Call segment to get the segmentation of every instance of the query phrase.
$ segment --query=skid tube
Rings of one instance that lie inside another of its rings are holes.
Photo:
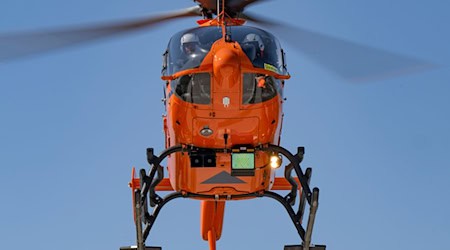
[[[326,250],[326,245],[311,245],[312,232],[318,207],[319,190],[316,186],[312,191],[309,185],[312,169],[308,168],[303,172],[300,166],[304,155],[304,147],[298,147],[296,155],[294,155],[282,147],[275,145],[269,144],[260,146],[254,149],[284,155],[290,162],[285,169],[285,177],[291,186],[290,192],[284,197],[277,193],[270,191],[261,191],[247,194],[231,195],[207,195],[182,192],[172,192],[163,198],[156,194],[156,187],[164,178],[164,169],[160,164],[168,155],[178,152],[185,152],[189,153],[197,148],[179,145],[171,147],[163,151],[160,156],[155,156],[153,148],[147,148],[147,161],[151,165],[151,169],[148,175],[144,169],[140,169],[140,176],[138,186],[133,178],[129,185],[133,190],[133,201],[136,230],[136,246],[121,247],[120,250],[161,250],[161,247],[154,247],[146,246],[145,242],[161,209],[170,201],[177,198],[193,198],[223,200],[230,200],[249,197],[266,197],[274,199],[283,205],[291,219],[302,241],[302,245],[286,245],[283,250]],[[306,202],[310,208],[306,231],[302,225]],[[297,196],[297,190],[300,190],[299,206],[296,212],[293,207]],[[301,188],[299,188],[296,180],[292,175],[292,170],[297,175]],[[232,152],[228,149],[215,149],[219,152]],[[149,206],[154,208],[151,214],[149,212]]]

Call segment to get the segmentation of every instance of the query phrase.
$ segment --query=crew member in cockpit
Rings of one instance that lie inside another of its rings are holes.
[[[250,33],[246,35],[241,44],[242,48],[254,66],[260,68],[264,68],[264,49],[265,47],[263,41],[260,36],[254,33]]]
[[[194,55],[198,50],[200,44],[199,39],[197,35],[192,33],[185,33],[181,38],[181,48],[184,54],[189,57],[190,56]]]
[[[205,52],[202,50],[199,38],[196,34],[192,33],[186,33],[181,37],[180,42],[180,48],[182,52],[182,55],[179,59],[177,63],[180,70],[190,69],[198,66],[201,62],[202,56]]]

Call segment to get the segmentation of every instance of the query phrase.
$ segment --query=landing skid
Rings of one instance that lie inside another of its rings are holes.
[[[284,250],[304,250],[307,248],[305,248],[301,245],[288,245],[284,247]],[[324,245],[311,245],[309,248],[309,250],[325,250],[326,248],[326,246]]]
[[[137,246],[129,246],[125,247],[121,247],[120,250],[136,250],[138,249]],[[160,247],[153,247],[145,246],[144,249],[147,250],[162,250],[162,248]]]
[[[189,153],[196,148],[178,146],[174,146],[163,151],[160,156],[155,156],[152,148],[147,149],[147,159],[151,167],[149,174],[143,169],[140,170],[140,175],[139,179],[133,177],[130,186],[133,191],[133,199],[135,220],[137,241],[137,245],[129,247],[122,247],[121,250],[161,250],[161,247],[150,247],[145,245],[146,240],[162,207],[170,201],[177,198],[199,198],[221,200],[230,200],[249,197],[269,197],[281,203],[289,215],[302,241],[302,245],[286,245],[283,250],[325,250],[327,246],[321,245],[311,245],[312,232],[318,207],[319,190],[316,186],[311,192],[309,185],[312,170],[309,168],[303,173],[300,164],[303,159],[304,151],[304,147],[299,147],[295,156],[287,150],[279,146],[269,144],[254,149],[261,150],[284,155],[290,162],[285,169],[285,177],[290,187],[283,186],[275,189],[280,190],[291,190],[286,196],[270,191],[262,191],[253,193],[236,195],[207,195],[182,192],[173,192],[163,198],[156,193],[157,187],[164,179],[164,170],[160,164],[168,155],[178,152],[185,152]],[[302,224],[306,203],[309,203],[309,208],[308,221],[305,229]],[[300,195],[300,201],[297,210],[293,210],[298,192]],[[295,171],[297,178],[292,177],[292,171]],[[152,213],[149,213],[149,206],[154,208]],[[166,186],[166,189],[158,188],[167,191],[172,190]],[[228,149],[219,149],[222,153]],[[215,250],[215,243],[213,246],[211,250]]]

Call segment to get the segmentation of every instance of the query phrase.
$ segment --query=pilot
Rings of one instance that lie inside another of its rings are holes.
[[[177,59],[176,64],[177,70],[183,70],[193,68],[199,66],[203,57],[204,53],[201,47],[200,41],[198,36],[194,33],[186,33],[181,37],[180,42],[180,47],[181,53]]]
[[[190,56],[191,56],[198,52],[199,46],[200,44],[199,39],[197,35],[192,33],[185,33],[181,38],[181,49],[184,54],[189,57]]]
[[[263,42],[261,38],[258,34],[250,33],[245,36],[245,37],[242,42],[242,47],[245,52],[255,67],[264,68],[264,62],[263,58],[264,54],[264,49],[265,47]]]

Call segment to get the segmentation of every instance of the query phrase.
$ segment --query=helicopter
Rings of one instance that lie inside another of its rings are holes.
[[[135,178],[134,169],[130,186],[133,191],[134,214],[137,236],[137,249],[159,249],[145,246],[145,242],[160,211],[167,202],[180,197],[201,200],[201,237],[209,243],[210,250],[215,250],[222,233],[225,205],[227,201],[267,197],[278,200],[286,209],[302,240],[303,245],[285,246],[285,249],[326,249],[321,245],[310,245],[313,225],[318,205],[319,188],[310,189],[311,168],[304,173],[299,166],[305,150],[301,146],[295,155],[280,146],[284,79],[289,79],[284,58],[284,52],[276,38],[266,31],[256,28],[243,26],[244,21],[235,15],[251,2],[239,2],[239,6],[234,6],[238,1],[220,1],[215,9],[207,2],[198,1],[204,19],[198,21],[199,27],[179,32],[171,38],[163,57],[162,78],[165,82],[164,101],[167,113],[163,117],[165,140],[165,149],[158,157],[150,147],[146,153],[151,169],[149,173],[144,169],[140,169],[140,178]],[[286,168],[284,178],[275,178],[275,170],[281,166],[282,154],[291,162]],[[307,201],[311,205],[307,229],[301,225]],[[166,157],[169,177],[164,179],[163,168],[160,164]],[[284,197],[270,190],[290,190],[289,194]],[[162,199],[155,191],[174,191]],[[300,204],[296,212],[293,208],[298,193],[300,193]],[[155,209],[149,213],[147,203]],[[292,171],[298,176],[295,180]],[[133,249],[131,246],[120,249]],[[212,13],[218,13],[214,19]]]
[[[130,23],[109,29],[101,27],[95,35],[88,35],[88,40],[157,23],[168,19],[191,16],[202,16],[199,27],[177,33],[171,39],[163,58],[162,79],[165,83],[164,101],[168,114],[163,118],[166,150],[158,156],[149,148],[147,154],[151,169],[148,173],[141,170],[139,179],[133,176],[130,185],[133,191],[137,237],[137,249],[153,249],[144,245],[147,237],[159,212],[166,203],[176,198],[190,198],[202,200],[202,237],[210,242],[210,249],[215,249],[215,242],[221,235],[223,213],[226,201],[267,197],[277,200],[285,207],[302,239],[302,245],[285,247],[285,249],[324,249],[324,246],[310,246],[313,225],[317,207],[319,190],[309,188],[310,168],[303,172],[300,165],[305,150],[299,147],[295,155],[279,146],[283,115],[282,110],[284,81],[289,79],[284,52],[275,37],[266,31],[244,25],[244,20],[255,21],[259,20],[243,13],[244,8],[257,1],[196,1],[199,5],[189,10],[150,19],[146,22]],[[284,178],[275,178],[275,169],[281,165],[282,156],[291,162],[286,168]],[[311,206],[306,230],[298,223],[303,216],[306,202]],[[169,178],[164,178],[164,169],[160,164],[164,158],[168,159]],[[176,191],[163,199],[158,195],[156,191]],[[289,190],[289,195],[282,197],[271,190]],[[300,205],[297,211],[291,208],[299,195]],[[97,29],[78,30],[87,34],[94,33]],[[146,203],[156,209],[150,214]],[[298,178],[291,176],[293,170]]]

